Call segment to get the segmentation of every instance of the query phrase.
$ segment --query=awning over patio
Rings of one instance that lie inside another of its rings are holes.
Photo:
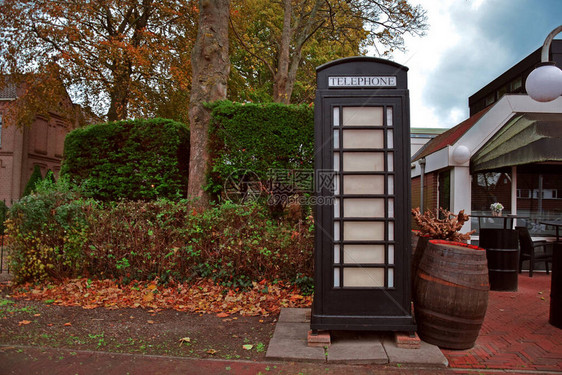
[[[470,164],[472,173],[477,172],[524,164],[547,162],[562,162],[562,114],[556,113],[518,113],[474,154]]]

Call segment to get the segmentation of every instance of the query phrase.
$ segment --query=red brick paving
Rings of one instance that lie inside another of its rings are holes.
[[[526,371],[562,371],[562,330],[553,326],[548,323],[550,300],[550,275],[539,273],[530,278],[527,273],[521,273],[519,277],[518,292],[490,292],[488,310],[479,336],[473,349],[460,351],[450,350],[442,350],[452,368],[478,369],[496,369]]]

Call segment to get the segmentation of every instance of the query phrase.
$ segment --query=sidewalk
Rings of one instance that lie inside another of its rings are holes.
[[[92,351],[82,351],[34,347],[0,346],[0,374],[9,374],[150,374],[300,374],[307,375],[326,374],[418,374],[422,375],[439,374],[495,374],[499,373],[520,374],[562,374],[562,330],[548,324],[550,297],[550,276],[538,272],[532,279],[524,272],[519,277],[519,292],[491,292],[487,314],[479,337],[474,348],[462,351],[442,350],[449,363],[449,368],[428,367],[421,364],[409,366],[400,363],[399,359],[388,365],[356,365],[320,362],[267,361],[257,362],[120,354]]]
[[[490,292],[488,310],[479,337],[474,348],[464,351],[442,350],[449,361],[449,366],[453,368],[482,369],[496,369],[526,371],[533,373],[539,371],[562,372],[562,330],[553,326],[548,323],[550,302],[550,276],[543,273],[535,273],[531,279],[526,272],[519,274],[518,292]]]
[[[42,374],[71,375],[78,374],[83,375],[144,374],[213,375],[217,374],[224,375],[288,374],[319,375],[339,375],[343,374],[364,375],[386,375],[411,374],[428,375],[453,374],[451,370],[441,370],[418,368],[402,368],[394,366],[371,366],[303,363],[287,362],[258,362],[200,359],[142,355],[117,354],[102,352],[80,351],[49,349],[33,347],[0,347],[0,371],[1,375],[16,374],[27,375]]]

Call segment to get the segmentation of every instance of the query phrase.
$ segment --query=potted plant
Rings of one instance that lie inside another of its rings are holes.
[[[464,234],[458,233],[469,217],[462,211],[455,215],[448,211],[441,209],[441,218],[429,210],[422,215],[419,209],[413,209],[412,213],[420,229],[420,236],[414,257],[413,266],[415,270],[413,289],[414,311],[420,339],[443,348],[454,349],[467,349],[473,346],[478,336],[487,309],[489,288],[488,271],[486,253],[483,249],[466,243],[473,231]]]
[[[497,202],[490,204],[491,213],[492,211],[492,216],[501,216],[503,211],[504,207],[501,203]]]
[[[412,233],[418,237],[412,260],[412,280],[415,281],[418,264],[422,257],[427,243],[431,239],[437,239],[460,242],[466,242],[476,230],[463,234],[458,231],[463,227],[465,222],[469,220],[469,215],[464,214],[464,210],[462,210],[456,215],[447,210],[440,208],[442,218],[439,218],[437,214],[430,210],[427,210],[422,214],[419,207],[412,210],[412,214],[419,229]]]

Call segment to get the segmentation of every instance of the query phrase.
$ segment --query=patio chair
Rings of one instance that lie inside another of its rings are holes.
[[[533,241],[527,227],[517,226],[514,228],[517,230],[518,234],[520,250],[519,269],[520,274],[522,271],[522,264],[524,260],[529,260],[529,277],[532,277],[535,263],[544,261],[547,275],[549,272],[548,262],[552,262],[552,252],[547,250],[553,246],[546,241]],[[538,249],[542,249],[542,251],[538,251]]]

